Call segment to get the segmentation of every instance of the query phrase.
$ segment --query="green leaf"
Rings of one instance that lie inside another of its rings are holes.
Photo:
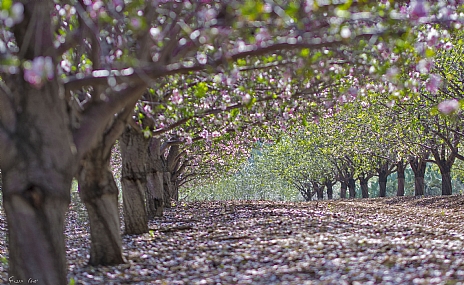
[[[300,56],[304,57],[308,57],[310,53],[310,50],[307,48],[305,48],[301,50],[300,55]]]
[[[239,109],[232,109],[230,113],[232,119],[236,118],[240,112]]]
[[[194,88],[194,93],[197,98],[201,98],[205,97],[208,90],[208,87],[206,83],[204,82],[199,82]]]

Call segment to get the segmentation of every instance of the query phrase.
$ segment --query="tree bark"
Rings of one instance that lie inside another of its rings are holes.
[[[40,280],[41,284],[67,284],[67,269],[64,230],[65,215],[70,202],[70,193],[72,178],[76,170],[76,156],[73,147],[66,105],[60,94],[60,88],[55,81],[48,82],[40,89],[33,88],[29,83],[25,82],[22,73],[9,76],[7,80],[15,101],[15,110],[10,119],[11,124],[7,126],[9,131],[7,136],[1,136],[0,152],[0,165],[3,177],[3,206],[5,210],[8,227],[9,273],[12,280],[27,280],[31,278]],[[0,106],[0,118],[5,124],[4,106]]]
[[[447,171],[441,173],[442,179],[442,195],[452,195],[452,181],[450,171],[445,172]]]
[[[417,157],[410,160],[410,164],[415,176],[415,196],[420,196],[424,195],[425,183],[424,174],[425,176],[426,166],[426,162],[424,159],[418,158]]]
[[[424,176],[415,176],[415,196],[422,196],[424,195],[425,185],[425,181]]]
[[[368,180],[370,179],[365,179],[361,178],[359,179],[360,181],[360,185],[362,193],[362,198],[369,198],[368,184]]]
[[[323,191],[324,187],[323,183],[322,185],[316,182],[314,182],[312,183],[314,191],[316,192],[317,198],[319,200],[323,200]]]
[[[346,199],[347,188],[347,184],[346,183],[341,181],[340,196],[341,199]]]
[[[356,189],[355,180],[353,178],[349,178],[348,182],[349,196],[351,198],[356,198]]]
[[[83,161],[82,166],[78,180],[79,184],[79,191],[81,198],[87,209],[90,222],[90,230],[91,244],[89,265],[111,265],[124,263],[122,252],[122,244],[120,230],[120,224],[118,206],[118,190],[111,171],[109,167],[111,150],[106,151],[103,146],[92,150]]]
[[[148,140],[144,138],[143,134],[139,133],[131,128],[127,128],[120,138],[120,146],[122,161],[122,165],[121,180],[123,192],[123,206],[125,229],[125,234],[140,234],[148,232],[148,217],[146,209],[146,203],[145,198],[147,186],[146,185],[147,161]]]
[[[333,198],[333,185],[334,185],[331,181],[327,180],[325,184],[325,185],[327,189],[327,194],[328,200],[334,199]]]
[[[169,148],[169,152],[165,162],[165,172],[163,173],[164,197],[164,206],[170,209],[171,205],[171,201],[175,195],[175,183],[173,183],[172,179],[175,174],[176,169],[179,161],[180,148],[178,144],[174,145]]]
[[[386,197],[386,190],[387,178],[388,176],[386,172],[385,171],[381,171],[377,174],[379,174],[379,197]]]
[[[405,181],[405,168],[403,162],[404,161],[401,161],[397,163],[397,196],[404,196],[405,192],[404,193]]]
[[[163,216],[164,206],[164,196],[163,173],[163,162],[160,156],[160,139],[156,138],[151,138],[149,147],[147,180],[147,208],[148,218],[151,219],[155,217],[159,217]]]

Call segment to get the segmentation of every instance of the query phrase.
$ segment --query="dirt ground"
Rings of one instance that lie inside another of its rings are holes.
[[[464,284],[464,196],[418,198],[412,197],[364,199],[298,203],[259,201],[235,201],[180,203],[175,207],[167,210],[165,216],[150,223],[151,232],[140,236],[123,236],[123,244],[126,264],[109,267],[94,267],[86,266],[89,244],[88,226],[82,206],[78,204],[71,204],[66,232],[68,249],[69,277],[73,284],[301,284]],[[7,276],[5,226],[3,218],[0,222],[2,228],[0,276],[5,281]]]

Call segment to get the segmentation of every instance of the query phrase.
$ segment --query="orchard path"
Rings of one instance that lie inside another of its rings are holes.
[[[89,239],[85,219],[77,204],[72,204],[67,230],[70,271],[69,276],[78,284],[409,284],[464,284],[464,197],[460,196],[418,198],[410,197],[345,200],[301,203],[254,201],[181,203],[176,207],[168,210],[163,218],[150,222],[151,233],[140,236],[124,236],[123,241],[127,264],[113,267],[85,267]],[[6,276],[3,270],[2,277]]]

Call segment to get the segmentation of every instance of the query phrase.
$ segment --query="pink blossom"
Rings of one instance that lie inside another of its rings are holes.
[[[429,72],[433,66],[433,62],[431,60],[425,59],[423,59],[419,61],[419,62],[416,66],[416,70],[422,74],[426,74],[429,73]]]
[[[115,9],[117,12],[121,12],[124,6],[124,1],[122,0],[112,0],[113,5]]]
[[[447,115],[456,112],[460,108],[458,100],[454,99],[450,99],[452,100],[446,100],[438,104],[438,110],[442,113]]]
[[[251,98],[250,94],[246,93],[246,94],[242,96],[242,103],[247,104],[251,101]]]
[[[435,74],[431,74],[429,78],[426,83],[426,90],[434,94],[436,94],[438,91],[441,84],[442,80],[440,76]]]
[[[54,77],[54,66],[51,57],[44,57],[40,56],[33,59],[34,60],[25,64],[24,76],[25,80],[37,88],[41,88],[46,80],[52,80]]]
[[[203,130],[200,134],[200,136],[204,138],[208,138],[209,137],[209,133],[208,130],[204,129],[206,130]]]
[[[439,36],[439,34],[437,30],[432,28],[427,35],[427,44],[430,46],[436,46],[439,41],[438,42]]]
[[[270,39],[270,34],[267,28],[260,28],[257,35],[256,36],[256,44],[260,46],[261,44],[269,39]]]
[[[66,72],[70,72],[71,70],[71,64],[69,60],[62,60],[60,64],[62,69]]]
[[[356,98],[358,94],[358,89],[354,87],[350,87],[348,90],[349,98],[350,99],[352,100]]]
[[[411,1],[409,12],[409,17],[414,20],[417,20],[424,17],[427,17],[428,15],[429,10],[428,3],[423,3],[426,1],[422,0],[415,0]]]
[[[220,136],[220,133],[217,131],[213,131],[215,132],[211,132],[213,133],[211,134],[213,138],[216,138]]]
[[[142,24],[141,20],[137,18],[132,18],[131,21],[131,25],[134,29],[138,29],[141,28]]]
[[[453,48],[453,44],[450,42],[446,42],[443,46],[444,49],[448,51],[452,49]]]
[[[172,103],[177,104],[181,104],[183,102],[183,98],[182,97],[179,93],[178,89],[174,89],[172,94],[171,99],[170,97]]]

